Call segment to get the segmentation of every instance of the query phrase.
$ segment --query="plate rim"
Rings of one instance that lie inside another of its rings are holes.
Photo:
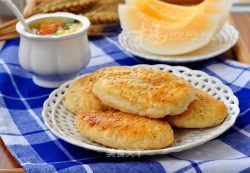
[[[144,50],[147,54],[143,54],[127,47],[122,40],[124,39],[122,38],[125,32],[121,32],[118,37],[119,44],[120,44],[123,49],[129,53],[138,57],[139,58],[157,62],[162,63],[190,63],[197,62],[214,58],[219,55],[225,52],[230,49],[238,42],[239,38],[239,32],[235,27],[228,23],[226,23],[223,28],[231,28],[234,32],[236,36],[232,43],[214,52],[201,57],[196,57],[192,58],[188,57],[180,57],[183,55],[179,55],[179,57],[164,56],[158,55],[155,56],[153,53],[147,52]]]
[[[150,64],[141,64],[139,65],[131,66],[127,66],[134,68],[138,67],[145,68],[155,67],[159,69],[161,68],[168,67],[176,69],[184,69],[193,72],[197,72],[201,73],[205,76],[216,81],[217,82],[221,85],[229,90],[231,95],[234,100],[236,107],[236,111],[235,116],[231,119],[229,124],[223,126],[215,131],[216,133],[209,136],[205,136],[205,137],[193,142],[183,145],[171,148],[166,147],[166,148],[155,150],[128,150],[108,148],[105,148],[93,145],[76,140],[57,131],[52,127],[50,125],[46,120],[46,116],[45,115],[48,110],[46,106],[54,97],[60,90],[68,85],[70,85],[75,81],[83,77],[84,76],[90,74],[84,74],[79,76],[72,80],[68,81],[63,84],[57,89],[54,90],[50,95],[48,99],[44,102],[43,107],[42,115],[44,122],[46,126],[53,134],[62,139],[70,143],[80,147],[98,152],[123,155],[124,154],[136,156],[149,155],[159,155],[166,154],[174,152],[178,152],[192,148],[203,144],[219,136],[227,130],[234,125],[236,120],[239,115],[240,111],[239,106],[239,100],[234,94],[231,88],[226,85],[219,79],[213,76],[211,76],[204,72],[199,70],[193,70],[189,68],[182,66],[173,66],[162,64],[148,65]],[[56,108],[65,94],[60,97],[58,102],[54,104],[54,109]],[[54,116],[54,112],[53,115],[51,116]]]

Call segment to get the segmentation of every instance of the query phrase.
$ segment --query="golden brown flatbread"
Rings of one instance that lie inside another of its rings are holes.
[[[225,104],[211,96],[207,93],[206,92],[199,89],[195,89],[195,100],[189,105],[188,110],[181,114],[176,116],[168,117],[167,118],[167,119],[171,125],[181,128],[204,128],[217,126],[223,122],[227,116],[227,108]]]
[[[66,109],[67,109],[76,115],[80,112],[86,110],[108,110],[107,106],[104,106],[97,97],[93,95],[92,90],[92,88],[95,82],[101,77],[107,73],[114,73],[118,70],[126,69],[127,67],[114,66],[112,67],[103,68],[74,82],[72,86],[68,89],[65,95],[65,102],[64,104]]]
[[[131,68],[122,70],[117,73],[113,73],[107,74],[97,80],[93,87],[92,91],[101,101],[105,105],[124,112],[132,113],[153,118],[162,118],[168,115],[176,115],[182,113],[187,110],[187,108],[190,103],[194,98],[194,89],[190,83],[180,78],[173,74],[163,71],[154,70],[139,68]]]
[[[76,121],[76,125],[81,134],[85,137],[93,141],[112,148],[121,149],[128,149],[137,150],[142,149],[146,150],[155,149],[159,149],[164,148],[168,146],[172,143],[174,138],[172,129],[168,122],[162,119],[151,119],[146,117],[138,116],[133,114],[125,113],[118,111],[86,111],[78,114]]]

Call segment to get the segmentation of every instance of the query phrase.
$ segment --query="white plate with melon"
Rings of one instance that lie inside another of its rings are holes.
[[[119,5],[119,15],[121,24],[123,31],[119,37],[120,44],[129,52],[143,58],[165,62],[192,62],[207,59],[219,55],[232,47],[237,42],[239,34],[235,28],[226,23],[232,4],[232,0],[205,0],[200,4],[193,6],[183,6],[166,3],[158,0],[126,0],[126,4]]]

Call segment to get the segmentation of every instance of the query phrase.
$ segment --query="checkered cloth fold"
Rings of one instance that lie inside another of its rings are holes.
[[[165,155],[145,157],[137,158],[139,157],[108,157],[104,154],[98,153],[72,145],[54,136],[45,126],[41,115],[43,102],[47,99],[52,90],[36,86],[32,81],[32,75],[23,70],[18,63],[18,53],[19,39],[15,39],[7,42],[0,53],[0,134],[5,144],[16,159],[23,167],[28,172],[33,172],[37,173],[42,172],[99,172],[104,173],[117,172],[121,173],[136,172],[210,172],[250,172],[250,67],[243,64],[221,58],[217,58],[187,65],[189,68],[200,70],[218,78],[231,88],[239,99],[241,112],[235,125],[219,137],[200,146],[182,152]],[[103,67],[119,65],[134,65],[144,63],[154,63],[136,58],[128,53],[124,52],[118,42],[118,36],[92,40],[90,44],[92,55],[91,61],[88,66],[80,71],[81,74],[92,72]]]

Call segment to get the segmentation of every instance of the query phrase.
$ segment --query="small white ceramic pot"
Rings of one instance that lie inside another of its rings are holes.
[[[29,24],[33,23],[35,21],[47,18],[59,18],[74,19],[80,21],[82,24],[82,28],[77,31],[70,34],[57,36],[41,36],[26,32],[19,21],[16,26],[17,31],[20,35],[19,60],[21,66],[27,71],[33,74],[33,81],[38,85],[44,87],[50,88],[54,88],[59,86],[63,83],[77,76],[79,70],[88,64],[90,60],[90,52],[88,40],[87,35],[90,24],[89,20],[85,17],[76,15],[69,13],[59,13],[41,14],[33,16],[25,21]]]

